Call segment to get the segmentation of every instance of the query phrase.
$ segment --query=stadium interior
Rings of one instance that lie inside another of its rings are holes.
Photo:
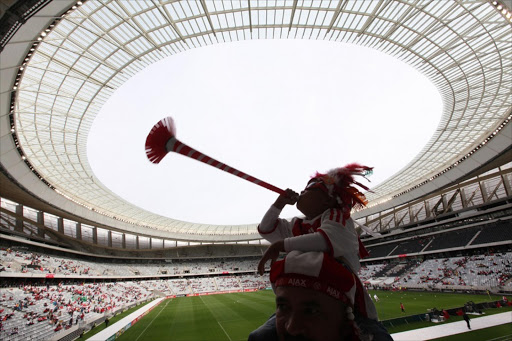
[[[512,2],[484,0],[406,3],[399,1],[258,1],[216,2],[215,7],[207,1],[150,1],[132,5],[122,1],[27,0],[2,2],[0,9],[0,97],[0,319],[2,340],[71,340],[113,314],[154,298],[252,291],[270,288],[269,278],[256,275],[257,264],[268,243],[258,235],[256,225],[224,226],[194,224],[157,216],[125,202],[93,178],[86,156],[84,138],[102,103],[134,73],[155,61],[191,48],[244,39],[276,38],[323,39],[374,47],[408,63],[426,74],[443,94],[444,112],[438,128],[428,145],[405,168],[369,193],[369,207],[351,213],[353,218],[371,230],[360,235],[371,256],[362,260],[361,279],[369,288],[387,290],[461,291],[512,295],[512,48]]]

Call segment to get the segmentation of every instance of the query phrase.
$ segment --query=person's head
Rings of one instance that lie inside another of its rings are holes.
[[[335,198],[329,194],[325,185],[323,185],[323,181],[318,178],[315,178],[309,181],[305,189],[301,192],[298,200],[296,205],[297,209],[303,213],[307,218],[313,218],[321,214],[328,209],[338,207],[338,204]]]
[[[347,307],[344,303],[318,291],[297,287],[289,287],[281,286],[276,289],[276,327],[278,336],[280,341],[293,341],[297,340],[304,341],[308,340],[315,341],[336,341],[349,339],[353,332],[351,325],[352,321],[347,318]]]
[[[349,218],[352,207],[362,207],[366,205],[367,201],[365,197],[354,185],[357,185],[365,190],[369,189],[355,180],[354,176],[358,175],[364,177],[372,172],[373,168],[354,164],[350,164],[344,167],[334,169],[325,174],[317,173],[308,183],[306,187],[302,192],[297,202],[297,208],[308,218],[312,218],[331,208],[338,208],[342,210],[343,214],[343,223]]]
[[[282,260],[276,262],[272,265],[270,279],[276,295],[276,329],[280,341],[298,340],[327,341],[351,340],[356,332],[353,309],[355,300],[356,286],[353,273],[326,253],[292,251]]]

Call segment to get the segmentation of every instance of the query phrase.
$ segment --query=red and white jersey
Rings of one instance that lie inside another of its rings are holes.
[[[310,251],[327,252],[336,258],[341,257],[354,273],[358,272],[360,268],[359,259],[367,255],[366,251],[360,241],[351,218],[347,219],[344,226],[342,223],[343,218],[341,209],[329,209],[320,215],[310,220],[295,217],[290,221],[279,218],[280,210],[272,205],[265,215],[258,227],[259,234],[271,243],[284,239],[285,251],[288,252],[295,250],[306,252]]]

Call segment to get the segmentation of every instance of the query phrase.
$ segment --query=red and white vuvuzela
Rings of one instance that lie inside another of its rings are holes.
[[[239,177],[243,179],[280,194],[285,192],[281,189],[247,174],[218,161],[192,148],[178,140],[175,135],[176,131],[172,117],[166,117],[153,126],[147,137],[145,145],[146,154],[150,162],[157,164],[170,152],[175,152],[194,159]]]

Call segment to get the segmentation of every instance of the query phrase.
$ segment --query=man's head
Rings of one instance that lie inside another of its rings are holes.
[[[331,341],[349,340],[353,332],[351,324],[352,322],[348,317],[347,307],[344,303],[318,291],[296,287],[289,287],[281,286],[276,289],[276,327],[278,336],[280,341]]]
[[[355,333],[353,308],[355,299],[356,285],[353,273],[326,253],[291,251],[285,259],[274,263],[271,270],[270,279],[276,294],[276,328],[280,341],[297,340],[327,341],[332,340],[350,340]]]

